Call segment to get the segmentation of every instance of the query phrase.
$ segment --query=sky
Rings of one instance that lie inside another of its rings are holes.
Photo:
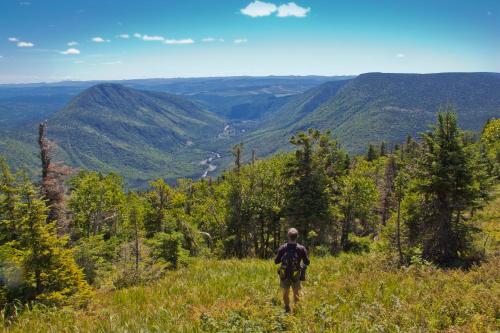
[[[354,75],[366,72],[399,72],[412,73],[489,71],[500,72],[500,0],[298,0],[294,1],[198,0],[0,0],[0,83],[51,82],[65,80],[90,80],[251,75],[255,76],[278,75]]]

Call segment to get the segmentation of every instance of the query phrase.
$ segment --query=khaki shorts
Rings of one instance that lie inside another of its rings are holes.
[[[280,279],[280,287],[286,289],[284,288],[288,288],[292,287],[294,289],[300,289],[301,287],[301,282],[300,280],[296,281],[295,282],[289,279],[283,279],[285,280]]]

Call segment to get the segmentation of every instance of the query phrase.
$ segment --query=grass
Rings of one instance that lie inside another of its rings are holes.
[[[196,260],[189,267],[171,272],[158,283],[111,292],[98,292],[87,309],[53,309],[38,307],[25,311],[9,326],[4,327],[5,332],[377,332],[494,332],[500,329],[500,259],[498,253],[500,216],[500,195],[493,202],[475,217],[490,234],[489,245],[491,256],[487,262],[470,270],[442,270],[427,266],[398,269],[387,267],[382,259],[374,254],[353,255],[345,254],[338,257],[313,258],[304,287],[301,304],[293,309],[293,315],[286,315],[282,309],[276,269],[271,261],[255,260]]]

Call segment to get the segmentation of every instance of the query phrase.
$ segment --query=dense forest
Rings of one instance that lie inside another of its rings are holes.
[[[451,108],[441,111],[433,128],[418,138],[408,137],[406,141],[396,145],[368,143],[365,155],[348,155],[333,138],[330,132],[313,129],[295,134],[290,140],[295,150],[259,160],[255,150],[247,151],[243,143],[233,147],[234,165],[215,179],[179,179],[176,186],[170,186],[162,179],[151,181],[148,189],[137,191],[126,188],[120,175],[73,169],[53,160],[56,147],[47,137],[48,128],[42,123],[38,129],[42,176],[39,181],[31,180],[21,172],[13,174],[3,160],[0,184],[0,306],[4,323],[14,320],[20,309],[38,304],[53,306],[85,306],[97,291],[120,289],[135,285],[145,285],[161,278],[170,271],[192,264],[196,258],[271,258],[285,238],[286,229],[293,226],[299,230],[300,240],[315,257],[372,251],[392,269],[422,265],[446,268],[467,269],[488,260],[480,228],[472,223],[474,215],[487,204],[500,175],[500,119],[491,119],[478,134],[462,131],[458,128],[456,115]]]

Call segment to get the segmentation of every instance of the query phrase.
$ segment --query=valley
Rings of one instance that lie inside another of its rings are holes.
[[[0,85],[0,152],[15,169],[23,169],[36,176],[38,172],[36,153],[36,124],[41,121],[47,121],[49,138],[57,144],[57,158],[72,167],[119,173],[131,187],[144,187],[149,180],[161,177],[173,182],[180,177],[197,178],[217,175],[231,165],[233,145],[243,142],[244,160],[248,161],[252,150],[261,158],[290,149],[289,138],[296,132],[310,128],[331,129],[333,137],[350,153],[359,154],[365,152],[367,142],[378,144],[383,141],[390,146],[405,141],[407,135],[415,136],[428,129],[440,107],[450,104],[456,109],[460,126],[467,130],[478,132],[487,119],[500,116],[500,74],[491,73],[396,74],[369,73],[354,77],[247,77],[132,80],[106,83],[100,82],[67,82],[33,85]]]

